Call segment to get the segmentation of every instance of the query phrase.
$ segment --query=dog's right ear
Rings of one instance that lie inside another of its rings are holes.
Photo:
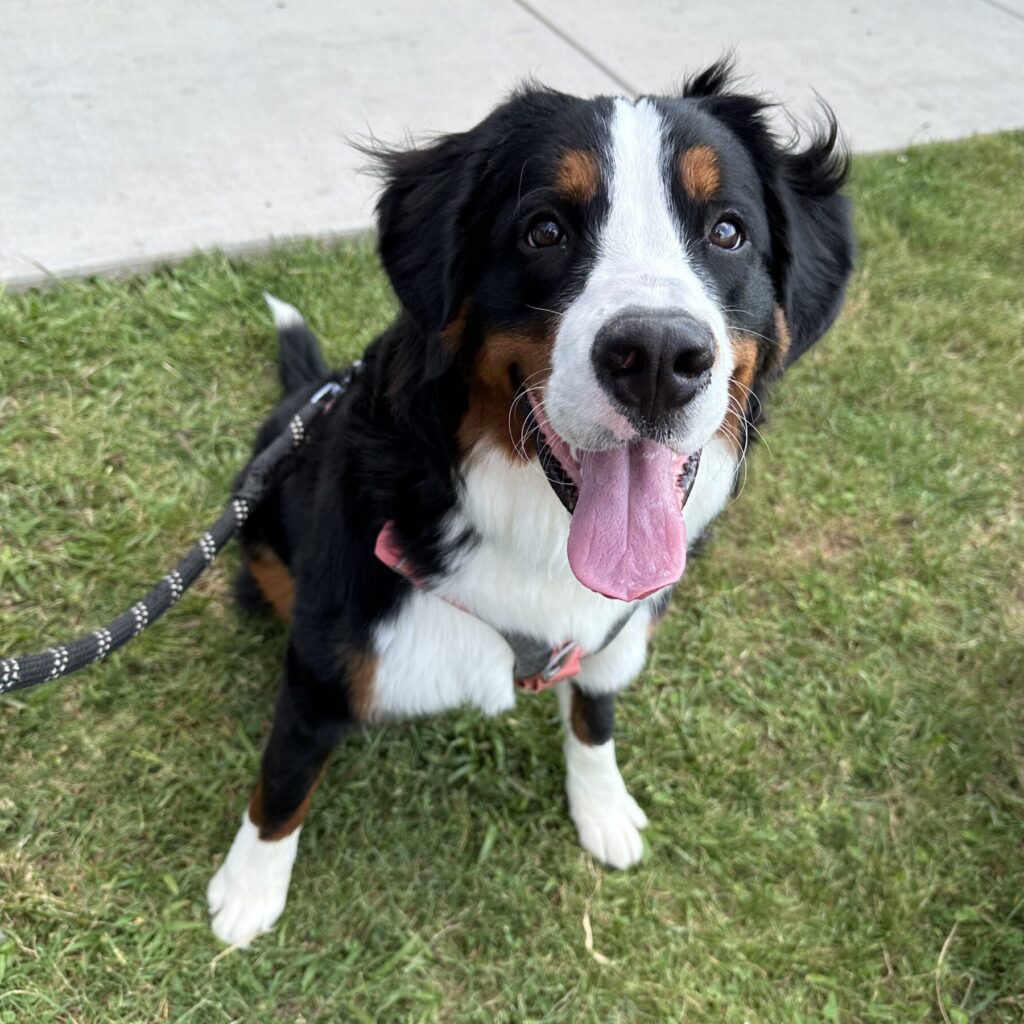
[[[447,367],[447,357],[439,339],[440,331],[457,316],[466,293],[472,231],[472,199],[481,182],[481,171],[484,161],[477,131],[444,136],[424,148],[372,152],[386,183],[377,205],[379,255],[400,303],[422,332],[427,342],[425,375],[436,377]]]

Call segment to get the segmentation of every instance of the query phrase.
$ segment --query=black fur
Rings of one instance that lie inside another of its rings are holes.
[[[279,378],[285,394],[289,395],[307,385],[324,380],[330,373],[317,340],[306,323],[302,322],[287,326],[279,331]]]
[[[277,699],[273,727],[262,758],[259,807],[251,809],[264,837],[274,836],[296,813],[317,782],[329,753],[355,724],[345,691],[334,685],[325,685],[323,674],[305,664],[291,643],[286,654],[285,668]]]
[[[572,713],[571,717],[574,727],[579,727],[581,734],[578,738],[589,745],[601,745],[612,739],[614,731],[614,710],[615,698],[613,694],[589,695],[574,684],[572,688]]]

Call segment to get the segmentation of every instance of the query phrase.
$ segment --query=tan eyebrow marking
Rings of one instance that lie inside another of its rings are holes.
[[[582,150],[568,150],[562,158],[557,172],[555,185],[557,192],[565,198],[575,202],[584,203],[596,197],[599,188],[601,176],[598,160],[592,153]]]
[[[691,198],[700,201],[707,201],[715,195],[720,185],[720,170],[717,156],[712,148],[706,145],[698,145],[684,150],[678,157],[678,171],[684,189]]]

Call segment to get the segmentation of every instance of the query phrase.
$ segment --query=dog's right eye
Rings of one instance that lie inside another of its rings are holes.
[[[715,224],[708,236],[708,240],[717,247],[725,250],[734,251],[740,248],[745,240],[742,229],[736,221],[724,217]]]
[[[565,233],[560,224],[548,215],[534,222],[529,229],[526,236],[526,243],[533,248],[545,248],[560,244],[565,237]]]

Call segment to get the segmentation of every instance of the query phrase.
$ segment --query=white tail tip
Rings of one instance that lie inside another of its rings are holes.
[[[279,299],[267,292],[263,292],[263,297],[271,312],[275,324],[278,329],[283,330],[304,324],[304,318],[297,308]]]

